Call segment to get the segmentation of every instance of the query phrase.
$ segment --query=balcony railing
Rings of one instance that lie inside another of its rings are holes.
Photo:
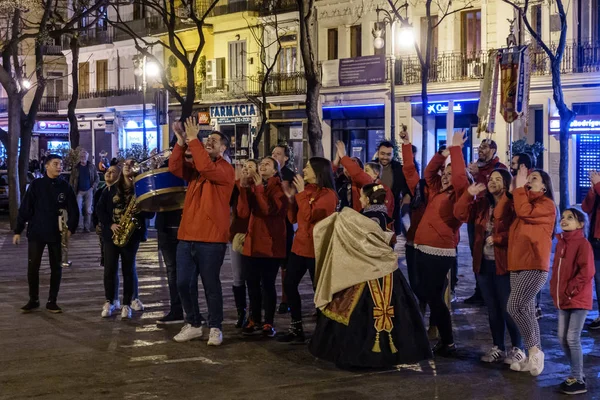
[[[260,5],[259,12],[261,16],[284,13],[289,12],[298,11],[298,4],[296,0],[262,0]]]
[[[228,2],[228,4],[218,5],[214,7],[210,15],[211,17],[225,15],[242,12],[255,11],[259,11],[262,6],[262,2],[255,0],[249,0],[243,1]]]
[[[144,23],[146,35],[154,35],[164,33],[166,33],[168,30],[161,16],[152,16],[146,18]],[[196,29],[196,24],[192,21],[183,20],[180,18],[176,18],[175,23],[175,31],[186,29]],[[122,33],[126,35],[126,33]]]
[[[80,33],[79,39],[79,43],[80,47],[84,47],[103,44],[109,44],[113,42],[113,33],[112,28],[102,29],[104,28],[93,28],[84,31]],[[70,35],[64,35],[62,39],[62,50],[69,50],[71,37]]]
[[[43,97],[39,106],[38,111],[39,112],[47,112],[54,113],[58,111],[59,107],[59,97],[55,96],[49,96],[47,97]]]

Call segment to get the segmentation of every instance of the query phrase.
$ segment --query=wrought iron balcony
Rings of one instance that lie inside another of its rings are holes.
[[[95,108],[110,107],[137,104],[142,104],[142,91],[134,87],[125,87],[127,88],[81,92],[79,93],[77,107],[80,108]],[[148,88],[146,92],[146,104],[154,104],[155,88]],[[59,109],[67,109],[68,103],[71,99],[71,94],[61,96],[60,100]]]
[[[296,0],[262,0],[260,6],[259,11],[259,15],[263,16],[276,14],[280,14],[288,12],[298,11],[298,4]]]
[[[38,110],[38,112],[56,113],[58,111],[59,107],[59,97],[55,96],[49,96],[47,97],[43,97],[40,103]]]
[[[80,47],[84,47],[97,45],[104,44],[109,44],[113,42],[113,33],[112,28],[108,27],[106,28],[92,28],[81,32],[79,38],[79,43]],[[71,35],[64,35],[62,39],[62,50],[70,50],[70,45]]]
[[[262,3],[256,0],[248,0],[246,1],[241,1],[229,2],[226,4],[218,5],[214,7],[210,15],[212,17],[231,14],[235,13],[244,12],[258,11],[261,9]]]

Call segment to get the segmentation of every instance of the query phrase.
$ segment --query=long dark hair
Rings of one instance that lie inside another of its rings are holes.
[[[572,207],[567,209],[562,213],[569,211],[574,215],[578,222],[582,224],[583,226],[582,228],[585,236],[587,237],[588,225],[588,220],[587,215],[580,210]],[[562,216],[561,214],[561,218],[562,220]]]
[[[332,166],[330,161],[324,158],[320,157],[313,157],[308,160],[315,174],[316,178],[316,182],[318,186],[331,189],[335,191],[335,183],[333,175],[333,171]]]
[[[554,193],[553,189],[552,180],[549,174],[543,170],[539,169],[535,169],[532,173],[536,173],[535,172],[539,173],[546,188],[544,195],[551,200],[554,201]]]
[[[511,173],[507,169],[501,168],[497,168],[490,174],[490,178],[495,171],[501,175],[503,182],[505,192],[507,192],[510,188],[512,181],[512,177]],[[488,199],[492,205],[496,206],[494,197],[488,190],[487,195]],[[489,183],[489,179],[488,177],[488,181]]]

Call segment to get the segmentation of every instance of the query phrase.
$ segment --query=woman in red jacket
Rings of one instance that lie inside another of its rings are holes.
[[[518,326],[529,354],[527,359],[511,364],[511,370],[529,372],[533,376],[538,376],[544,368],[544,354],[541,349],[540,329],[535,314],[535,297],[547,281],[553,237],[556,220],[556,207],[554,202],[551,178],[545,171],[537,170],[528,175],[528,169],[522,165],[515,179],[515,188],[512,194],[514,207],[515,218],[511,225],[509,233],[508,268],[510,275],[511,290],[507,308],[510,315]],[[506,205],[500,204],[499,207],[504,209]]]
[[[503,362],[509,364],[526,359],[522,349],[522,342],[519,330],[512,318],[507,314],[507,304],[510,293],[510,276],[507,270],[508,233],[513,219],[509,215],[498,220],[494,217],[495,208],[511,185],[512,176],[507,169],[496,169],[489,176],[487,186],[481,183],[471,185],[455,205],[454,212],[456,217],[463,222],[471,222],[473,226],[473,270],[479,285],[481,294],[487,307],[490,328],[492,336],[493,345],[489,351],[481,357],[481,361],[490,363],[497,362]],[[505,331],[507,327],[512,343],[512,349],[507,353],[505,349]]]
[[[312,157],[307,163],[303,171],[303,178],[299,175],[294,178],[295,194],[293,189],[286,193],[291,204],[288,213],[288,219],[297,226],[284,283],[284,288],[287,295],[291,316],[291,327],[286,335],[281,336],[278,340],[282,342],[304,343],[305,339],[302,322],[302,311],[301,300],[298,287],[307,270],[314,285],[315,261],[315,253],[313,241],[313,229],[315,224],[334,213],[338,204],[338,200],[335,190],[332,167],[329,160],[319,157]]]
[[[243,276],[242,259],[242,255],[238,246],[242,243],[239,239],[245,235],[248,229],[249,218],[241,218],[238,214],[237,207],[239,196],[242,190],[241,185],[241,178],[249,179],[251,174],[258,172],[258,161],[253,159],[248,159],[240,170],[236,169],[236,174],[239,173],[239,177],[237,177],[230,201],[232,211],[230,228],[229,245],[232,271],[233,283],[232,287],[238,318],[235,325],[236,328],[242,328],[246,320],[246,310],[247,306],[246,295],[246,283]]]
[[[600,310],[600,171],[590,171],[590,180],[591,186],[587,195],[581,205],[582,210],[589,215],[590,229],[588,236],[590,242],[591,242],[594,254],[596,272],[594,279],[595,288],[599,312]],[[589,325],[589,329],[595,330],[600,328],[600,315]]]
[[[560,386],[560,391],[566,394],[581,394],[587,392],[583,367],[583,357],[580,339],[588,310],[592,310],[592,281],[595,271],[592,247],[586,239],[584,231],[585,221],[585,215],[577,209],[571,208],[563,211],[560,225],[563,232],[557,236],[558,240],[556,248],[550,287],[551,294],[558,311],[558,339],[571,366],[571,375]]]
[[[249,223],[244,242],[242,257],[243,272],[249,293],[251,312],[251,318],[248,323],[243,329],[243,334],[248,335],[253,334],[261,328],[261,319],[263,304],[262,292],[265,294],[264,305],[265,314],[262,329],[263,336],[274,337],[276,332],[273,326],[276,307],[277,295],[275,283],[281,259],[285,257],[286,247],[286,229],[285,220],[288,204],[288,200],[283,190],[278,172],[279,168],[278,162],[270,156],[262,159],[259,165],[258,172],[250,173],[250,178],[243,176],[240,183],[241,189],[237,209],[239,218],[249,218]]]
[[[465,141],[464,132],[456,132],[453,136],[451,146],[446,150],[436,153],[425,169],[425,177],[429,191],[429,198],[425,213],[417,229],[414,240],[416,252],[415,258],[418,271],[418,287],[419,297],[425,299],[431,310],[431,317],[435,322],[439,331],[441,340],[433,348],[434,353],[442,356],[452,354],[456,349],[453,337],[451,316],[448,308],[444,300],[444,294],[447,282],[447,274],[456,261],[459,229],[462,224],[454,215],[454,206],[456,202],[469,185],[466,172],[466,167],[462,152],[462,147]],[[452,165],[445,166],[447,155],[451,156]]]

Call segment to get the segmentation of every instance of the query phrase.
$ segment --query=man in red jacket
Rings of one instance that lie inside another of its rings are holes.
[[[487,185],[489,177],[494,170],[498,168],[507,169],[507,166],[500,162],[499,158],[497,155],[497,145],[495,141],[491,139],[483,139],[478,148],[478,161],[470,164],[468,168],[476,183]],[[483,305],[483,298],[480,291],[479,286],[476,279],[475,294],[464,301],[467,304]],[[474,231],[474,223],[470,222],[467,225],[469,241],[471,252],[473,255]]]
[[[204,288],[208,309],[208,325],[210,329],[208,345],[217,346],[222,343],[223,300],[220,273],[228,240],[230,216],[229,201],[233,190],[235,179],[234,168],[222,157],[229,146],[228,138],[216,130],[209,136],[204,145],[197,138],[199,127],[189,117],[185,124],[185,137],[179,125],[174,128],[177,141],[169,161],[169,171],[175,175],[184,179],[189,183],[185,199],[183,213],[178,233],[177,263],[177,285],[183,309],[186,315],[184,328],[173,339],[179,343],[203,337],[205,320],[199,312],[197,287],[200,274]]]
[[[600,171],[590,171],[590,182],[591,186],[587,195],[581,205],[582,210],[588,214],[590,221],[588,239],[592,245],[594,255],[596,272],[594,278],[595,289],[599,310],[600,312]],[[600,329],[600,317],[598,317],[589,325],[589,329],[595,330]]]

